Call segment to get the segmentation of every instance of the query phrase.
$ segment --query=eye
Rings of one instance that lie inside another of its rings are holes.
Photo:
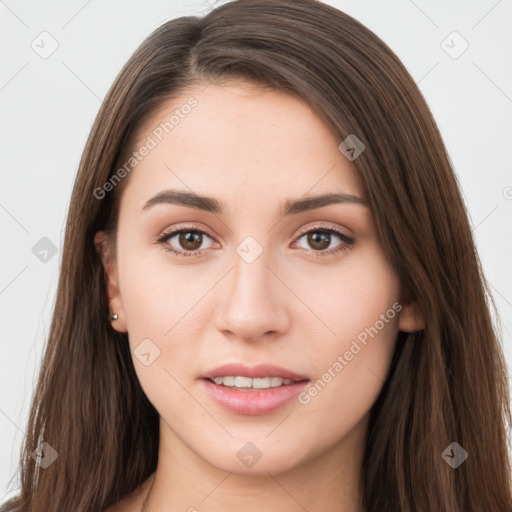
[[[297,239],[299,242],[304,239],[304,241],[309,247],[301,246],[314,256],[327,256],[336,254],[342,251],[345,251],[354,244],[354,240],[342,232],[331,227],[319,226],[305,232]],[[336,238],[340,241],[336,245]]]
[[[211,247],[213,239],[204,231],[195,226],[184,226],[186,227],[175,228],[164,233],[157,238],[155,242],[161,244],[166,251],[170,252],[179,257],[193,257],[200,256],[203,252],[203,250]],[[312,256],[331,256],[347,250],[354,244],[354,240],[344,233],[331,227],[323,226],[319,226],[303,232],[296,240],[299,242],[304,239],[304,242],[310,247],[298,246],[304,249]],[[211,245],[204,247],[203,244],[209,240]],[[340,240],[336,245],[336,239]]]
[[[167,232],[158,237],[156,241],[162,245],[165,250],[181,257],[190,257],[202,254],[202,249],[205,249],[209,247],[201,247],[206,239],[212,240],[210,236],[204,231],[199,229],[194,226],[184,227],[185,228],[175,229]]]

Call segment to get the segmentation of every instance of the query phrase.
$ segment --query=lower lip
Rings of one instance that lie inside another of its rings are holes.
[[[263,389],[244,388],[240,389],[234,389],[224,386],[218,385],[204,378],[202,382],[210,396],[216,403],[233,412],[244,415],[261,415],[268,414],[282,407],[291,401],[302,391],[309,381],[302,381],[287,385],[273,388]]]

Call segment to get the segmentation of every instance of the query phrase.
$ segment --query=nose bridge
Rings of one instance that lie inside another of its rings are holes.
[[[261,299],[268,303],[269,300],[268,294],[272,291],[269,288],[269,276],[270,272],[268,268],[271,264],[270,257],[270,251],[266,251],[253,237],[246,237],[235,249],[236,254],[233,259],[232,293],[238,295],[238,300],[244,299],[252,301]]]
[[[287,316],[282,295],[284,291],[270,269],[273,265],[270,250],[266,250],[254,237],[248,236],[236,247],[232,260],[233,268],[229,275],[229,284],[225,290],[226,295],[220,301],[220,314],[218,318],[218,328],[224,331],[228,330],[243,338],[252,339],[271,331],[278,332],[286,328]]]

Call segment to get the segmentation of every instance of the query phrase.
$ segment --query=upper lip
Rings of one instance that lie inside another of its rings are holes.
[[[229,364],[225,364],[209,371],[202,375],[201,378],[208,379],[214,379],[215,377],[234,376],[242,376],[252,378],[278,377],[295,381],[310,380],[306,377],[274,364],[260,364],[250,367],[240,363],[231,363]]]

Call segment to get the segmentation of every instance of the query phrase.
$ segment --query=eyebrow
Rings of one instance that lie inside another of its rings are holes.
[[[219,214],[223,213],[223,203],[215,198],[198,195],[192,192],[170,189],[160,192],[148,200],[145,204],[142,209],[146,210],[157,204],[173,204],[192,208],[208,212]],[[300,213],[334,204],[356,204],[367,206],[366,202],[361,198],[352,194],[338,193],[330,193],[293,200],[287,200],[282,207],[280,212],[282,216],[286,216]]]

